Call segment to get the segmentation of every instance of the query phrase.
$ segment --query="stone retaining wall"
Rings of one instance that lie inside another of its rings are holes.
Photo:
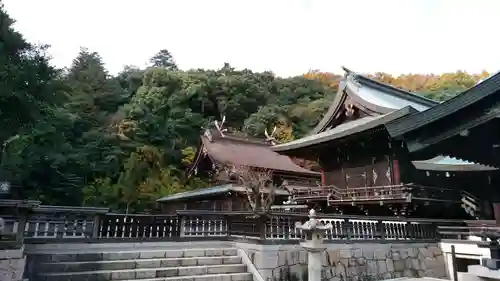
[[[323,281],[373,281],[392,278],[405,277],[424,277],[446,278],[447,272],[442,252],[436,243],[387,243],[383,244],[365,243],[354,243],[350,244],[326,244],[327,249],[323,254]],[[242,243],[236,243],[236,247],[245,251],[265,281],[307,281],[307,253],[298,245],[261,245]]]
[[[25,249],[18,249],[14,250],[0,250],[0,281],[20,281],[23,279],[23,275],[25,266],[25,259],[23,251]]]

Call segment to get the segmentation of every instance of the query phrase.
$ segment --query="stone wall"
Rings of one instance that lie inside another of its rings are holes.
[[[327,249],[323,254],[323,264],[322,281],[373,281],[391,278],[406,277],[424,277],[446,278],[447,272],[442,252],[436,243],[427,244],[421,243],[386,243],[382,244],[368,243],[353,243],[351,244],[326,244]],[[265,281],[307,281],[307,253],[298,245],[261,245],[242,243],[236,243],[236,247],[244,250],[257,268]]]
[[[25,258],[23,252],[24,249],[18,249],[14,250],[0,250],[0,281],[20,281],[23,279],[23,275],[25,266]]]

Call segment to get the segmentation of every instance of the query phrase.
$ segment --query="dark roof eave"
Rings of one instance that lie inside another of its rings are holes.
[[[274,169],[263,167],[259,167],[254,165],[246,164],[242,163],[244,164],[237,164],[244,166],[256,169],[260,169],[269,170],[274,172],[290,174],[308,176],[319,176],[322,174],[321,173],[309,170],[298,165],[294,163],[297,167],[299,167],[303,169],[303,171],[294,170],[290,170]],[[225,164],[214,160],[213,161],[221,164]],[[232,163],[224,163],[227,164],[234,164]],[[209,152],[209,156],[210,158],[210,154]]]
[[[406,117],[391,123],[387,128],[392,137],[399,137],[416,130],[447,116],[453,114],[482,100],[498,92],[500,88],[500,72],[479,83],[454,97],[427,110],[414,115]]]
[[[239,193],[244,192],[245,187],[239,186],[234,186],[231,184],[227,184],[229,185],[204,188],[197,190],[188,191],[165,196],[156,200],[157,202],[162,203],[174,202],[178,201],[182,201],[190,199],[205,197],[217,196],[219,195],[226,194],[229,192],[234,192]],[[288,191],[280,189],[276,191],[276,195],[280,196],[284,196],[289,195]],[[213,189],[213,191],[209,193],[205,193],[210,190]]]
[[[311,130],[307,135],[313,135],[321,132],[324,131],[327,126],[334,120],[340,109],[342,105],[345,101],[348,95],[344,92],[345,84],[342,80],[340,84],[339,82],[339,87],[336,95],[334,99],[327,112],[316,126],[316,127]]]
[[[91,214],[104,214],[109,212],[110,210],[109,208],[101,207],[89,207],[67,206],[62,206],[44,205],[40,205],[40,206],[34,209],[34,211],[42,213],[62,213],[73,212]]]
[[[354,134],[360,133],[383,125],[390,121],[398,119],[411,113],[416,112],[416,110],[409,106],[400,109],[388,114],[378,119],[373,120],[367,123],[359,125],[360,126],[353,127],[341,132],[323,137],[302,142],[288,145],[285,144],[271,147],[272,150],[280,153],[295,150],[309,148],[313,146],[323,144],[329,141],[342,138]]]
[[[289,174],[296,175],[300,175],[312,177],[317,177],[321,176],[321,173],[313,171],[305,172],[288,171],[284,170],[272,170],[278,173]],[[305,168],[304,168],[304,169],[308,170]]]
[[[230,185],[222,185],[224,186],[219,186],[204,188],[198,190],[194,190],[183,192],[173,194],[162,197],[156,200],[156,201],[161,203],[168,202],[180,201],[204,196],[207,197],[220,195],[231,191]],[[205,192],[212,190],[211,192],[207,193]]]

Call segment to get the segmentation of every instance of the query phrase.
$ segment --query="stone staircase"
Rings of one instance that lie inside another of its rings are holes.
[[[104,281],[113,280],[130,281],[134,280],[143,281],[253,281],[253,275],[247,272],[247,267],[243,264],[236,248],[205,248],[179,249],[151,248],[153,249],[109,250],[98,250],[82,252],[80,251],[36,254],[32,256],[30,274],[30,281]]]

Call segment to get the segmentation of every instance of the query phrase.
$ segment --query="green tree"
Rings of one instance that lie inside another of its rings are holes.
[[[178,67],[171,53],[166,49],[162,49],[151,58],[150,61],[151,66],[154,67],[163,68],[169,70],[178,70]]]

